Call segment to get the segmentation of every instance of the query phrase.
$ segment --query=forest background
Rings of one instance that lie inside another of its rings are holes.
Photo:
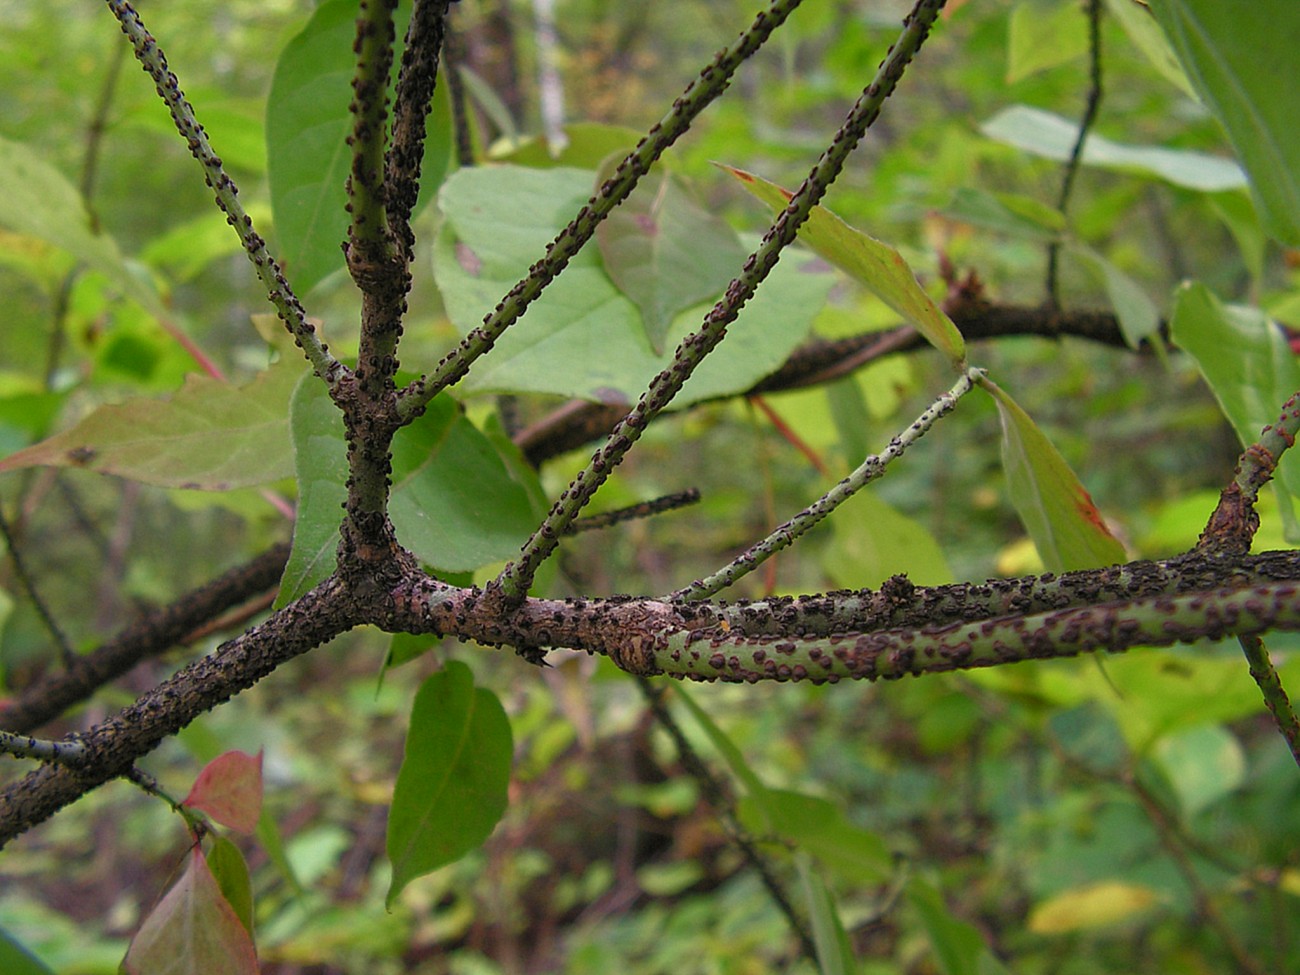
[[[1105,658],[1044,661],[885,683],[642,686],[605,658],[553,651],[540,671],[523,656],[364,628],[343,635],[194,722],[140,763],[165,794],[184,797],[203,765],[232,748],[260,754],[265,808],[256,836],[233,843],[251,869],[249,923],[265,973],[854,970],[872,972],[1293,971],[1300,963],[1300,777],[1235,638]],[[971,341],[970,359],[1016,396],[1086,486],[1122,559],[1165,559],[1195,546],[1242,452],[1300,384],[1287,322],[1300,323],[1300,258],[1232,159],[1234,148],[1146,10],[1135,3],[952,2],[824,205],[897,251]],[[306,506],[302,457],[315,451],[309,386],[268,363],[301,365],[198,170],[105,8],[7,1],[1,43],[0,262],[8,317],[0,335],[0,497],[12,558],[0,577],[0,728],[31,686],[219,574],[269,559],[271,579],[39,732],[48,739],[91,728],[270,608],[296,503]],[[435,445],[452,468],[510,485],[495,494],[447,488],[479,520],[440,546],[442,576],[459,585],[491,581],[587,458],[604,411],[586,409],[587,433],[559,433],[570,396],[628,408],[650,363],[699,321],[767,226],[772,212],[726,166],[795,189],[897,37],[906,3],[806,3],[671,150],[625,211],[675,229],[647,269],[634,234],[614,222],[572,277],[620,293],[638,345],[502,348],[458,388]],[[651,424],[592,505],[604,512],[697,488],[699,503],[567,538],[531,591],[544,596],[668,593],[690,585],[808,504],[902,430],[952,384],[951,354],[926,348],[864,281],[808,250],[792,250],[752,314],[756,341],[727,343],[688,406]],[[534,18],[549,5],[462,0],[452,8],[453,58],[471,128],[457,147],[449,87],[435,95],[401,358],[411,376],[431,368],[496,301],[708,60],[754,18],[747,3],[556,4],[554,38]],[[354,3],[139,4],[260,229],[336,355],[355,357],[360,301],[341,254],[345,165],[306,147],[317,106],[345,120]],[[844,509],[723,594],[728,599],[880,586],[901,572],[921,587],[1085,566],[1043,549],[1004,470],[1005,435],[993,397],[970,395]],[[15,971],[114,972],[161,894],[183,873],[193,836],[165,801],[118,781],[8,844],[0,858],[0,928]],[[453,659],[499,699],[512,731],[508,808],[484,845],[395,893],[385,838],[413,697]],[[255,403],[283,428],[279,455],[256,438],[205,485],[254,469],[266,483],[197,492],[166,481],[213,446],[109,462],[11,458],[107,404],[173,395],[195,372],[261,390],[229,399],[230,426]],[[1279,1],[1229,23],[1261,56],[1240,91],[1267,124],[1300,83],[1272,54],[1300,35],[1300,13]],[[755,385],[811,340],[852,360],[854,371],[803,363],[805,388]],[[1289,548],[1287,492],[1261,494],[1254,551]],[[295,223],[292,194],[315,181],[338,196],[326,229]],[[1294,634],[1266,638],[1284,680],[1295,685]],[[544,140],[554,93],[563,92],[564,137]],[[1068,162],[1089,107],[1094,135],[1079,166]],[[286,578],[298,594],[318,579],[301,559]],[[514,276],[475,264],[486,240]],[[299,71],[306,100],[276,98]],[[530,322],[576,315],[539,303]],[[6,787],[29,770],[7,761]]]

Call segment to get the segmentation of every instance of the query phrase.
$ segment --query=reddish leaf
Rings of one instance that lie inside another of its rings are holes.
[[[203,769],[182,805],[205,813],[218,823],[245,834],[252,834],[260,816],[262,798],[262,752],[253,757],[241,751],[230,751],[217,757]]]
[[[171,888],[145,920],[132,942],[122,966],[127,975],[208,975],[219,972],[225,975],[257,975],[258,965],[253,943],[246,929],[221,893],[198,846],[192,850],[188,867],[178,882]]]

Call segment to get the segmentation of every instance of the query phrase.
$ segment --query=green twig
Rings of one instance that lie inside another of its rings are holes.
[[[720,52],[683,93],[666,116],[651,129],[565,229],[550,243],[543,257],[503,299],[497,308],[425,377],[408,387],[401,402],[402,416],[407,419],[418,416],[437,393],[463,378],[475,360],[490,350],[502,334],[522,316],[525,311],[593,235],[600,222],[631,193],[637,183],[664,151],[688,130],[697,115],[724,91],[736,69],[766,41],[773,31],[799,6],[800,0],[774,0],[732,46]]]
[[[670,600],[699,600],[715,594],[754,570],[766,560],[787,547],[821,521],[868,483],[882,476],[888,464],[899,457],[928,431],[938,419],[954,409],[960,398],[970,391],[981,371],[968,368],[958,382],[940,397],[908,427],[892,439],[881,454],[868,456],[849,476],[843,479],[817,501],[752,546],[722,569],[671,594]]]
[[[559,498],[545,520],[525,544],[518,559],[506,566],[490,587],[511,606],[524,598],[538,568],[552,553],[569,524],[624,457],[650,421],[669,404],[702,360],[722,341],[728,328],[778,261],[781,251],[788,246],[875,119],[928,34],[945,0],[918,0],[897,40],[831,142],[742,269],[741,275],[731,282],[722,298],[706,317],[700,329],[682,340],[670,366],[654,378],[636,406],[618,423],[607,440]]]
[[[1066,165],[1057,204],[1058,209],[1063,215],[1068,207],[1081,161],[1087,137],[1096,119],[1103,94],[1101,58],[1102,54],[1100,29],[1101,11],[1101,0],[1087,0],[1086,14],[1089,26],[1090,82],[1083,119]],[[1054,309],[1060,308],[1058,283],[1060,240],[1054,240],[1049,244],[1046,286],[1048,304]]]
[[[1290,750],[1296,763],[1300,766],[1300,724],[1260,635],[1240,636],[1239,641],[1249,665],[1250,674],[1262,691],[1266,704]]]
[[[346,371],[320,340],[278,264],[269,254],[264,240],[254,229],[252,221],[238,201],[237,188],[225,171],[220,157],[216,155],[157,43],[127,0],[105,0],[132,44],[137,58],[154,81],[158,93],[166,105],[178,130],[187,143],[191,153],[203,168],[205,181],[215,194],[216,203],[238,235],[260,279],[269,291],[268,298],[306,356],[316,374],[333,389]]]

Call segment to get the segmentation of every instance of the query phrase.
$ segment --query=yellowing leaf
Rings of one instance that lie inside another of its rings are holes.
[[[1091,498],[1065,460],[1032,420],[1007,393],[985,378],[980,384],[995,399],[1001,420],[1003,461],[1012,500],[1045,565],[1053,572],[1106,566],[1126,561],[1123,546],[1113,537]]]
[[[301,363],[285,359],[264,371],[245,386],[235,386],[201,375],[190,375],[181,389],[165,399],[142,398],[96,409],[71,428],[0,460],[0,473],[34,466],[75,467],[164,487],[227,491],[293,476],[288,409],[290,396],[305,368]]]
[[[1032,912],[1029,921],[1029,930],[1041,934],[1062,934],[1129,921],[1137,914],[1150,908],[1159,901],[1157,893],[1147,887],[1114,881],[1105,881],[1064,891],[1039,904]]]
[[[819,206],[814,208],[807,221],[800,229],[799,238],[815,252],[867,287],[891,308],[912,324],[934,346],[949,357],[956,367],[964,364],[964,340],[955,325],[922,289],[910,267],[894,248],[850,226],[830,210]],[[793,194],[778,185],[739,169],[722,166],[752,193],[779,213],[789,204]]]
[[[210,975],[219,971],[225,975],[257,975],[258,967],[255,950],[249,934],[221,892],[198,846],[191,851],[188,868],[144,921],[132,942],[122,966],[126,975]]]

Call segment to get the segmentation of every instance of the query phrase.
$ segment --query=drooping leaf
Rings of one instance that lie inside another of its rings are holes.
[[[251,938],[254,934],[253,897],[250,874],[246,861],[237,846],[228,837],[218,836],[214,840],[207,858],[209,867],[222,894]]]
[[[1059,239],[1066,226],[1065,218],[1059,211],[1031,197],[1017,194],[993,193],[978,189],[964,187],[957,190],[953,199],[944,210],[945,214],[958,220],[1017,237],[1047,241]]]
[[[0,929],[0,970],[9,975],[55,975],[54,971],[26,949],[5,930]]]
[[[1248,5],[1212,0],[1151,0],[1150,6],[1202,101],[1221,123],[1251,179],[1251,189],[1268,233],[1284,244],[1300,247],[1300,126],[1296,125],[1295,106],[1300,103],[1300,81],[1294,68],[1295,52],[1300,46],[1300,7],[1291,0],[1256,0]]]
[[[1186,282],[1175,293],[1170,329],[1173,342],[1191,355],[1244,446],[1255,442],[1264,426],[1277,420],[1283,402],[1300,388],[1300,366],[1284,335],[1259,308],[1224,304],[1201,282]],[[1281,481],[1292,495],[1300,495],[1300,456],[1290,450],[1280,458],[1279,470]]]
[[[262,484],[292,475],[287,409],[292,392],[305,367],[297,361],[281,360],[241,387],[199,375],[188,376],[183,387],[168,399],[134,399],[122,404],[100,407],[67,430],[0,460],[0,473],[37,465],[71,467],[109,474],[164,487],[210,490],[224,490]]]
[[[0,225],[55,245],[106,276],[128,296],[155,317],[165,317],[165,310],[157,293],[148,280],[129,266],[112,237],[93,232],[82,200],[77,190],[57,169],[45,162],[35,150],[23,144],[0,138]]]
[[[867,287],[891,308],[916,327],[921,334],[955,364],[963,363],[965,354],[964,340],[954,324],[922,289],[911,269],[895,249],[850,226],[828,209],[819,206],[814,208],[807,221],[800,229],[798,238],[821,256]],[[736,177],[751,192],[778,213],[789,204],[792,194],[780,186],[741,170],[725,166],[724,170]]]
[[[509,721],[497,697],[489,690],[475,687],[472,674],[466,665],[454,660],[425,681],[417,693],[412,709],[403,762],[396,783],[388,821],[387,850],[392,867],[392,878],[386,902],[390,907],[403,888],[411,881],[457,859],[483,844],[506,809],[513,743]]]
[[[1017,4],[1010,17],[1008,43],[1007,83],[1011,84],[1045,70],[1067,63],[1084,55],[1088,49],[1088,30],[1079,6],[1071,1],[1058,4],[1054,10],[1045,11],[1042,4],[1029,0]]]
[[[763,828],[770,831],[779,817],[772,803],[770,792],[745,759],[741,751],[726,733],[683,687],[677,687],[675,693],[684,704],[731,770],[733,775],[744,784],[747,794],[763,817]]]
[[[288,277],[301,294],[309,290],[329,274],[345,266],[341,248],[348,226],[345,185],[352,159],[346,140],[352,123],[349,109],[356,58],[352,51],[358,11],[356,0],[329,0],[317,7],[307,26],[284,48],[277,63],[267,103],[266,126],[268,178],[277,234]],[[440,83],[427,124],[427,137],[421,183],[423,199],[430,199],[450,166],[451,128],[449,103]],[[409,4],[396,12],[397,41],[394,65],[399,64],[401,44],[410,14]]]
[[[661,355],[672,320],[679,313],[720,292],[727,286],[747,256],[736,234],[727,223],[702,207],[675,178],[663,172],[644,180],[627,200],[597,228],[597,239],[607,273],[623,293],[637,305],[654,354]]]
[[[1230,159],[1188,150],[1176,150],[1153,146],[1135,146],[1118,143],[1095,134],[1089,134],[1081,157],[1083,164],[1147,175],[1193,190],[1212,192],[1241,188],[1246,185],[1246,178],[1240,167]],[[1078,124],[1047,111],[1017,104],[1002,110],[979,127],[984,135],[994,140],[1049,159],[1065,161],[1069,158],[1078,135]]]
[[[809,857],[796,854],[795,861],[803,890],[805,908],[811,923],[819,970],[824,975],[852,975],[859,970],[850,942],[832,895],[815,870]]]
[[[259,966],[251,937],[218,887],[198,846],[190,852],[188,866],[180,878],[145,919],[131,944],[123,964],[123,970],[129,975],[210,975],[216,971],[231,975],[256,975]]]
[[[921,920],[928,936],[941,972],[945,975],[997,975],[1007,971],[989,951],[980,933],[973,925],[954,916],[945,903],[938,889],[922,878],[913,878],[909,884],[907,894],[908,900]]]
[[[853,824],[839,805],[824,798],[782,789],[766,789],[765,812],[760,811],[750,797],[743,798],[738,808],[741,822],[757,835],[767,834],[788,843],[811,856],[846,882],[855,886],[874,885],[888,881],[893,873],[893,860],[884,842],[877,834]]]
[[[1129,923],[1142,917],[1144,913],[1159,902],[1157,892],[1148,887],[1115,880],[1095,883],[1063,891],[1038,904],[1030,914],[1028,928],[1035,933],[1060,935],[1122,923]]]
[[[698,305],[674,317],[661,356],[652,351],[638,310],[609,277],[594,246],[579,251],[562,274],[462,381],[461,388],[476,392],[541,392],[600,401],[632,402],[656,374],[670,365],[674,344],[698,328],[710,305]],[[444,220],[434,245],[434,273],[451,321],[462,334],[476,328],[589,198],[596,173],[560,167],[544,170],[500,166],[464,168],[449,178],[438,198]],[[833,275],[818,271],[810,254],[788,252],[730,328],[725,343],[698,368],[674,403],[682,405],[743,390],[777,367],[802,340],[834,281]]]
[[[1133,43],[1164,78],[1192,99],[1197,97],[1195,90],[1183,70],[1176,55],[1146,5],[1136,3],[1132,0],[1106,0],[1107,11],[1120,25]]]
[[[262,797],[262,753],[252,756],[240,751],[229,751],[212,760],[203,768],[186,798],[181,804],[205,813],[218,823],[245,834],[254,833],[261,813]]]
[[[1126,561],[1123,547],[1112,535],[1089,495],[1060,454],[1027,414],[997,385],[986,379],[979,384],[994,398],[998,408],[1002,432],[1002,458],[1012,501],[1044,564],[1053,572],[1106,566]]]
[[[458,404],[449,397],[438,397],[419,420],[399,431],[394,440],[390,513],[400,541],[426,564],[445,571],[466,571],[513,556],[535,526],[539,512],[529,498],[531,487],[516,479],[536,475],[508,467],[492,443],[465,418]],[[276,605],[285,605],[325,578],[334,569],[338,530],[346,494],[346,444],[341,416],[320,383],[308,380],[293,395],[290,413],[299,498],[292,549]]]

